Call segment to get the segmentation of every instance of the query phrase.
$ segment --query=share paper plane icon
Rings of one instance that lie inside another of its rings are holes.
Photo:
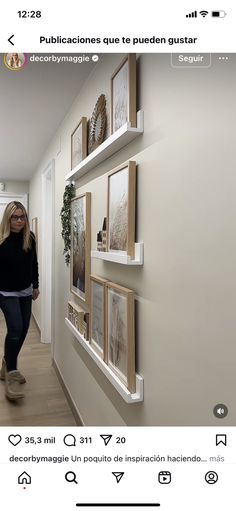
[[[112,472],[112,473],[115,477],[116,479],[116,481],[118,484],[124,475],[124,472]]]
[[[104,441],[106,447],[110,441],[112,437],[112,435],[100,435],[100,436]]]

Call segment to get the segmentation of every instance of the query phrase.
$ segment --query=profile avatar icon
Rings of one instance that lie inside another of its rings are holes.
[[[26,55],[22,53],[9,53],[4,55],[4,63],[5,65],[9,70],[16,71],[20,70],[25,66],[26,62]]]

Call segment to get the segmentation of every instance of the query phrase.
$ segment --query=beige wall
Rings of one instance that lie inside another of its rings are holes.
[[[145,122],[144,134],[76,182],[78,193],[89,190],[92,194],[92,248],[96,243],[96,233],[101,227],[106,211],[106,172],[129,159],[136,160],[138,166],[137,201],[137,240],[145,243],[145,266],[133,268],[92,260],[92,272],[133,289],[137,296],[137,372],[144,377],[144,402],[133,405],[126,404],[65,326],[64,319],[70,294],[69,271],[64,262],[60,217],[66,175],[70,169],[70,136],[82,115],[89,117],[99,94],[104,92],[109,98],[110,89],[109,78],[121,59],[122,55],[106,55],[99,63],[59,130],[38,168],[30,185],[31,216],[41,216],[40,178],[42,172],[51,158],[55,158],[55,253],[55,359],[65,383],[85,425],[218,425],[218,420],[213,417],[212,410],[216,403],[225,403],[232,410],[223,424],[235,425],[234,401],[236,348],[235,337],[236,324],[235,313],[236,285],[235,271],[236,249],[234,226],[236,213],[234,164],[235,160],[235,67],[229,65],[227,81],[217,60],[210,69],[172,69],[169,55],[141,55],[138,60],[138,106],[144,110]],[[40,302],[37,312],[39,318]]]

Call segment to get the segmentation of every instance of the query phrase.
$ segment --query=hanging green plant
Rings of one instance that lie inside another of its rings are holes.
[[[71,184],[66,185],[63,197],[63,206],[60,213],[62,226],[62,230],[61,234],[64,241],[64,249],[63,253],[65,256],[65,261],[68,267],[70,260],[71,238],[71,200],[75,197],[76,193],[76,189],[73,183],[69,183]]]

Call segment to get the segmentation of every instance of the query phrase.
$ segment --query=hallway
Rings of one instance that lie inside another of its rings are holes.
[[[4,382],[0,380],[0,426],[76,426],[76,422],[65,397],[55,371],[51,364],[50,344],[40,344],[39,333],[37,327],[32,317],[29,331],[21,354],[19,358],[19,368],[26,378],[27,382],[24,386],[25,398],[15,402],[10,402],[5,398],[4,387]],[[2,352],[6,329],[3,315],[0,311],[0,325],[1,353]]]

